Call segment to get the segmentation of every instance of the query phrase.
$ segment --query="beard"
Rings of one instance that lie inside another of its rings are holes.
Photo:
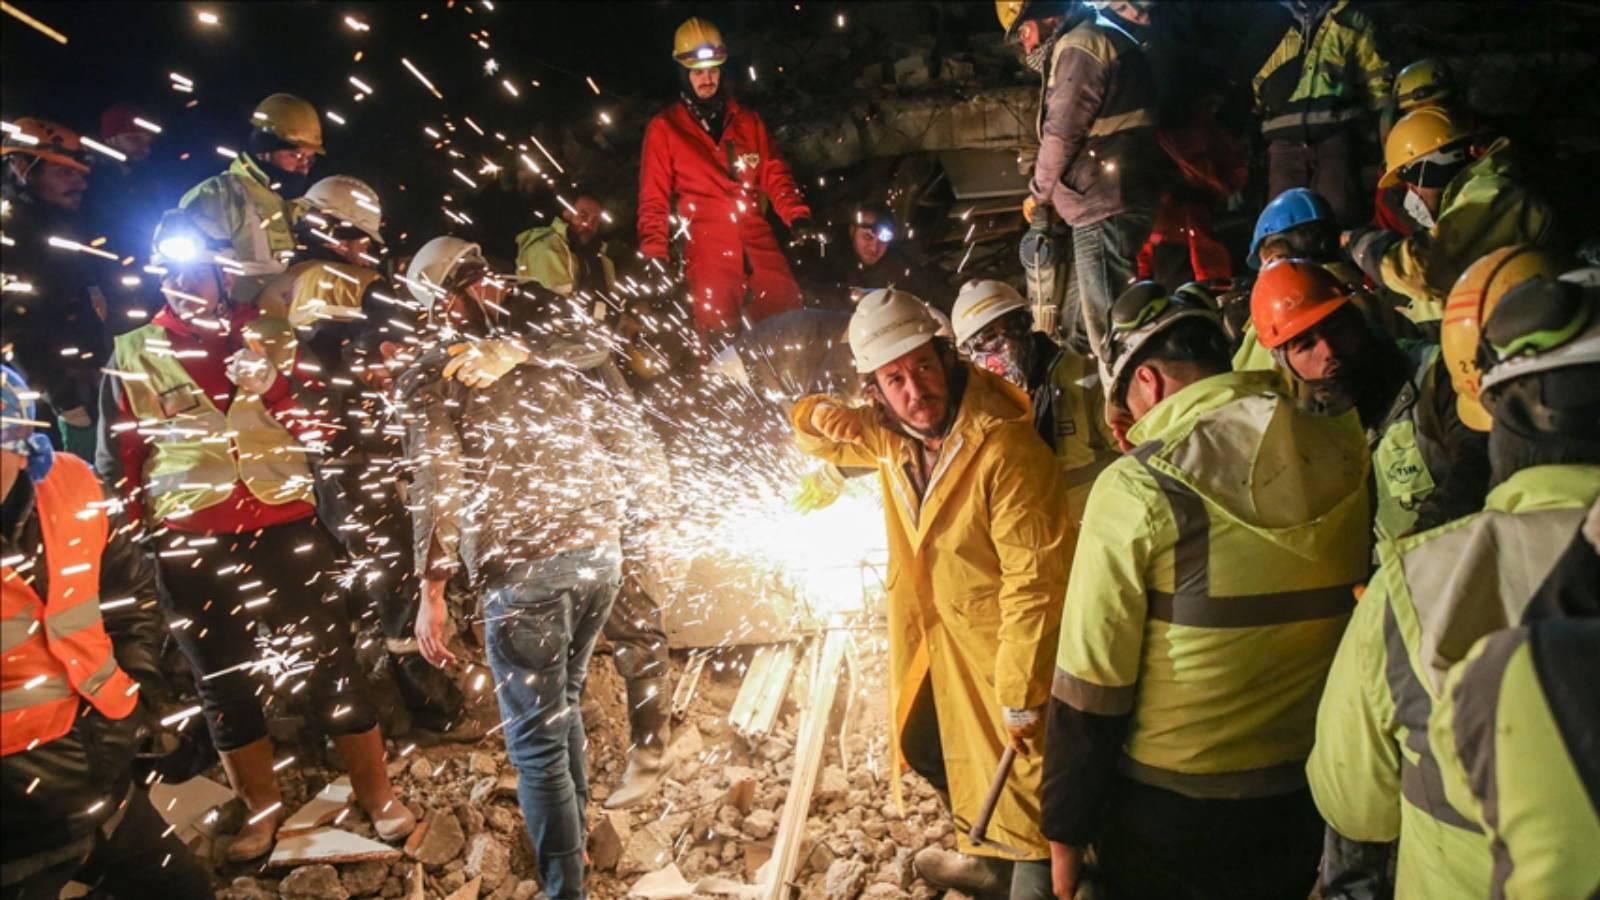
[[[1347,413],[1356,406],[1357,390],[1344,376],[1327,378],[1303,380],[1296,400],[1300,408],[1315,415],[1337,417]]]

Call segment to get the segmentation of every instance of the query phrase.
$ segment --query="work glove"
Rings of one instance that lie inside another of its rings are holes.
[[[801,477],[799,490],[790,501],[791,508],[802,513],[809,513],[826,508],[837,500],[844,486],[844,478],[837,468],[831,465],[826,465]]]
[[[811,427],[825,438],[836,443],[859,443],[865,438],[860,415],[857,411],[830,402],[821,402],[813,408],[810,418]]]
[[[94,424],[88,411],[82,405],[59,413],[60,420],[75,428],[89,428]]]
[[[1056,263],[1055,245],[1047,226],[1041,227],[1030,227],[1019,243],[1019,258],[1025,269],[1037,271],[1054,267]]]
[[[1041,204],[1030,195],[1023,200],[1022,207],[1022,215],[1032,228],[1049,229],[1049,213],[1051,207],[1047,204]]]
[[[491,339],[453,345],[447,350],[452,357],[445,365],[442,375],[447,379],[454,378],[469,388],[487,387],[530,358],[528,351],[509,340]]]
[[[242,391],[259,396],[268,393],[280,376],[279,372],[265,356],[256,350],[247,348],[238,351],[228,358],[225,370],[226,377]]]
[[[1029,753],[1026,742],[1036,738],[1043,715],[1043,706],[1027,709],[1002,708],[1003,720],[1013,745],[1021,754]]]

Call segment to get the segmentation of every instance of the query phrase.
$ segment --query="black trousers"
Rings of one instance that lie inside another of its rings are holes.
[[[375,710],[365,691],[353,650],[346,593],[336,582],[338,547],[314,517],[253,532],[212,535],[170,533],[164,537],[158,560],[162,602],[176,640],[194,670],[206,720],[219,751],[235,750],[267,735],[263,704],[273,697],[269,682],[305,696],[307,709],[329,735],[359,734],[376,726]],[[258,636],[258,622],[271,629],[272,639],[263,643]]]
[[[911,769],[926,780],[948,801],[949,789],[931,675],[923,680],[901,732],[901,749],[903,758]]]
[[[667,645],[660,604],[643,586],[630,564],[625,563],[623,583],[603,629],[604,637],[613,644],[614,663],[619,674],[628,682],[640,679],[668,677],[670,670]]]
[[[1269,798],[1200,800],[1118,777],[1096,845],[1099,874],[1113,898],[1129,900],[1305,900],[1315,885],[1324,827],[1308,789]]]
[[[215,895],[206,869],[192,851],[177,838],[149,801],[146,791],[135,789],[130,796],[129,806],[118,826],[109,836],[97,834],[93,849],[86,858],[66,860],[0,890],[3,900],[56,900],[65,884],[75,880],[120,898],[165,897],[171,900],[208,899]]]

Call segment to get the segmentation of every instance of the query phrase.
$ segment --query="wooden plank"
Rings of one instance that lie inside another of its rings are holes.
[[[775,722],[793,674],[797,652],[794,643],[778,645],[769,645],[758,649],[749,666],[742,684],[729,715],[729,720],[738,733],[748,738],[763,735],[770,731]]]
[[[774,841],[773,855],[766,868],[766,879],[763,885],[766,900],[789,900],[792,884],[800,863],[800,848],[817,778],[822,762],[828,723],[840,681],[837,674],[843,662],[849,639],[847,632],[835,629],[827,631],[820,654],[820,663],[813,678],[796,743],[792,778]]]
[[[682,719],[686,714],[694,696],[708,660],[713,654],[713,650],[699,650],[691,653],[683,675],[679,679],[671,703],[671,713],[675,718]]]

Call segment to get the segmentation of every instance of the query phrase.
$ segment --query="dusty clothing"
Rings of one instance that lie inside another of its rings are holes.
[[[894,723],[892,772],[900,766],[900,735],[923,681],[931,679],[954,814],[970,822],[976,818],[1008,738],[1001,709],[1036,709],[1048,700],[1050,666],[1074,535],[1066,513],[1064,487],[1054,458],[1035,432],[1031,407],[1023,392],[997,376],[966,365],[967,385],[924,492],[911,477],[922,444],[878,422],[867,422],[861,444],[835,444],[811,429],[811,413],[827,396],[805,397],[790,415],[800,449],[835,465],[879,469],[890,549],[888,579],[891,683]],[[1031,860],[1049,853],[1038,826],[1039,751],[1018,757],[988,832],[990,838],[1027,851]],[[962,833],[957,844],[963,852],[999,856],[992,848],[974,848]]]
[[[687,217],[686,270],[696,324],[703,329],[732,330],[743,312],[754,322],[800,305],[799,289],[764,213],[767,202],[787,225],[812,215],[790,171],[772,143],[765,125],[756,113],[728,99],[720,138],[715,141],[682,101],[674,103],[653,118],[646,130],[641,158],[638,221],[640,251],[646,258],[667,259],[672,235],[669,216]]]

